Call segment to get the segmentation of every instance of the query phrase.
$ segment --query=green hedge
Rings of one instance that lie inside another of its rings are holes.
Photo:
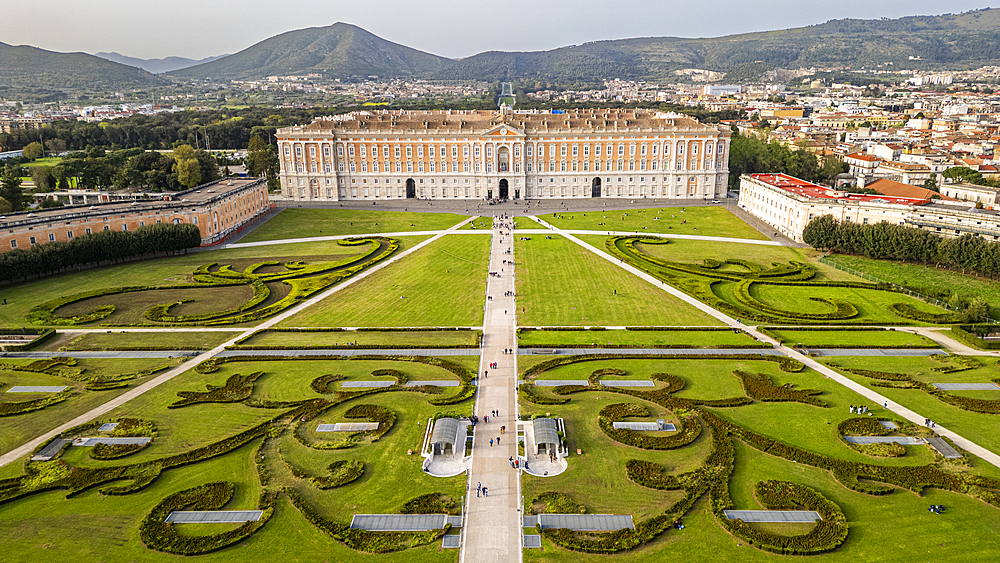
[[[903,318],[931,324],[952,324],[958,322],[957,317],[951,313],[934,314],[921,311],[909,304],[905,303],[895,303],[889,306],[889,310],[896,315]]]
[[[536,504],[545,504],[543,513],[562,514],[587,514],[587,508],[568,495],[560,492],[551,491],[547,491],[538,494],[531,502],[527,510],[529,514],[535,514],[539,513],[534,506]]]
[[[315,378],[310,384],[311,389],[317,393],[326,394],[330,394],[335,392],[329,385],[335,382],[345,380],[344,374],[328,374]]]
[[[42,398],[27,401],[15,402],[0,402],[0,417],[18,415],[43,409],[48,406],[62,402],[72,397],[78,393],[69,389],[63,392],[52,394]]]
[[[536,377],[540,374],[560,366],[589,361],[599,361],[615,359],[644,359],[667,360],[675,359],[692,360],[741,360],[768,361],[778,363],[781,370],[792,373],[802,371],[805,367],[801,362],[786,356],[758,354],[706,354],[700,355],[662,354],[585,354],[581,355],[559,357],[539,363],[526,370],[524,374],[524,378]]]
[[[916,379],[906,374],[842,367],[830,363],[832,367],[851,373],[883,381],[893,382],[893,384],[876,386],[920,389],[944,402],[964,410],[986,414],[1000,414],[1000,400],[981,399],[952,394]]]
[[[953,327],[950,329],[952,337],[956,340],[970,346],[980,350],[995,350],[1000,349],[1000,341],[996,342],[988,342],[982,339],[979,335],[988,333],[988,331],[996,330],[995,325],[962,325]]]
[[[208,536],[191,536],[179,534],[173,524],[163,522],[170,512],[187,508],[193,510],[216,510],[221,508],[230,500],[236,486],[227,482],[215,482],[181,491],[170,495],[153,508],[140,525],[140,538],[147,547],[155,550],[180,555],[196,555],[210,553],[234,544],[247,538],[263,526],[273,514],[275,501],[275,493],[263,491],[257,507],[265,512],[258,522],[247,522],[232,530]]]
[[[453,499],[444,493],[434,492],[418,496],[407,501],[401,508],[400,512],[403,514],[457,514],[460,507]]]
[[[564,404],[569,402],[570,398],[563,398],[542,396],[537,393],[537,389],[535,385],[531,383],[523,383],[518,386],[518,391],[520,399],[526,402],[541,405],[551,405]]]
[[[263,375],[263,370],[246,375],[234,374],[227,379],[224,386],[207,385],[207,390],[202,392],[196,391],[180,391],[176,393],[181,399],[167,406],[167,408],[178,408],[193,404],[206,402],[213,403],[231,403],[244,401],[252,394],[254,382]]]
[[[619,421],[629,417],[645,417],[650,415],[648,409],[641,405],[633,403],[618,403],[605,406],[598,414],[598,424],[602,431],[612,439],[621,443],[639,448],[653,450],[664,450],[675,449],[691,443],[701,434],[702,428],[696,417],[679,417],[678,423],[681,427],[678,432],[667,435],[652,436],[647,432],[639,432],[628,429],[613,429],[613,422]]]
[[[328,466],[329,476],[315,477],[311,478],[311,483],[320,489],[328,489],[340,487],[350,483],[356,480],[362,476],[364,471],[364,462],[353,460],[340,460],[332,463]]]
[[[753,374],[740,370],[736,370],[732,373],[740,380],[747,395],[756,400],[768,402],[798,402],[815,406],[826,407],[826,402],[821,399],[815,398],[823,391],[812,389],[794,389],[790,383],[779,386],[774,385],[769,375],[762,373]]]

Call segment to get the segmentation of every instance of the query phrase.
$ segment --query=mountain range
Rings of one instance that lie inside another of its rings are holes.
[[[210,62],[218,59],[226,55],[213,56],[198,60],[174,56],[157,59],[144,59],[132,57],[120,54],[116,52],[99,52],[94,54],[95,56],[115,62],[140,68],[154,74],[164,73],[181,69],[196,65]]]
[[[82,53],[56,53],[28,46],[0,45],[0,95],[7,97],[86,90],[144,88],[170,84],[167,78],[146,71],[161,69],[171,79],[257,80],[272,76],[318,74],[326,78],[376,77],[439,80],[519,81],[523,84],[594,82],[610,78],[655,81],[667,79],[677,69],[698,68],[722,72],[731,71],[742,80],[763,68],[873,68],[934,70],[944,68],[965,68],[1000,64],[1000,9],[984,9],[964,13],[873,20],[841,19],[805,27],[708,38],[652,37],[599,41],[545,51],[525,52],[489,51],[458,60],[442,57],[388,41],[354,25],[343,23],[285,32],[230,55],[198,61],[177,58],[141,60],[110,53],[100,53],[118,63]],[[169,66],[195,63],[178,69]]]

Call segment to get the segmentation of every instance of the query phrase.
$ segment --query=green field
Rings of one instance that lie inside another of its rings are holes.
[[[352,234],[385,233],[413,231],[433,231],[447,229],[468,218],[461,215],[438,213],[398,212],[365,210],[287,208],[242,239],[241,242],[248,242]]]
[[[364,440],[349,449],[321,450],[306,446],[292,436],[294,425],[270,439],[262,451],[270,477],[267,487],[276,490],[287,486],[299,492],[318,512],[335,521],[349,522],[353,513],[396,513],[407,500],[428,492],[440,492],[460,501],[466,485],[463,477],[441,479],[428,476],[420,470],[421,457],[406,455],[407,449],[420,450],[426,420],[441,408],[430,405],[420,392],[379,393],[344,402],[302,426],[306,430],[318,423],[344,421],[344,411],[356,404],[375,404],[389,409],[397,416],[391,430],[375,443]],[[41,546],[53,551],[46,561],[105,560],[163,561],[177,558],[144,548],[138,538],[139,522],[156,503],[172,492],[218,479],[236,483],[236,494],[227,509],[253,509],[261,486],[252,456],[260,438],[227,453],[192,465],[167,470],[151,486],[131,495],[116,497],[112,507],[96,490],[67,500],[64,492],[45,493],[6,504],[0,512],[0,538],[18,561],[37,560]],[[237,404],[201,403],[178,409],[165,409],[179,391],[203,389],[206,384],[224,382],[231,374],[265,371],[254,387],[251,399],[300,399],[323,396],[310,389],[309,381],[331,371],[331,361],[230,362],[211,375],[188,372],[110,413],[107,417],[132,416],[156,421],[159,434],[151,446],[120,461],[95,461],[86,456],[88,448],[68,448],[61,458],[71,466],[92,467],[149,461],[211,443],[276,415],[276,411]],[[277,512],[261,530],[232,548],[198,558],[210,561],[260,560],[280,552],[284,561],[364,561],[373,557],[350,549],[322,534],[281,496]],[[400,369],[412,379],[455,378],[451,373],[432,366],[407,362],[368,360],[346,360],[332,363],[349,379],[365,379],[374,368]],[[323,475],[328,465],[336,460],[364,460],[364,473],[358,480],[338,488],[321,490],[291,472],[292,467],[309,475]],[[378,557],[387,561],[455,561],[458,551],[441,551],[434,545]],[[201,534],[233,529],[233,525],[180,526],[182,533]],[[73,547],[86,533],[86,546]]]
[[[695,206],[697,207],[668,207],[633,210],[614,210],[583,212],[573,212],[539,215],[541,219],[561,229],[676,234],[714,236],[760,240],[768,240],[765,236],[723,207]]]
[[[994,550],[1000,545],[992,530],[999,519],[997,509],[965,495],[930,489],[918,495],[902,491],[876,498],[846,489],[829,472],[764,454],[737,441],[735,463],[729,489],[736,509],[762,509],[751,493],[752,484],[767,479],[786,480],[810,486],[838,504],[847,516],[850,531],[846,542],[837,551],[809,558],[818,561],[926,561],[928,551],[941,560],[976,561],[977,550]],[[534,405],[522,402],[522,412],[563,417],[566,421],[569,470],[557,476],[545,478],[523,477],[521,486],[527,504],[540,492],[553,491],[566,494],[585,506],[588,513],[632,514],[636,522],[659,514],[677,498],[676,493],[640,487],[625,478],[623,466],[631,458],[663,464],[668,473],[676,475],[700,466],[709,452],[708,430],[686,447],[664,451],[645,450],[617,443],[597,427],[597,412],[611,403],[634,402],[648,407],[650,419],[676,420],[675,415],[660,405],[601,389],[573,395],[566,405]],[[836,437],[836,424],[848,416],[847,405],[864,404],[855,394],[809,370],[798,373],[783,373],[771,362],[711,360],[603,360],[564,366],[538,376],[547,379],[578,379],[599,368],[615,367],[633,374],[647,374],[657,370],[681,376],[687,385],[679,395],[695,398],[716,398],[742,395],[742,387],[730,371],[740,369],[768,373],[777,384],[792,383],[798,388],[820,389],[827,408],[797,403],[756,403],[747,406],[709,409],[715,414],[748,429],[798,447],[849,461],[870,462],[874,460],[847,447]],[[525,550],[525,561],[620,561],[703,560],[707,551],[713,560],[780,561],[789,557],[763,552],[728,534],[715,520],[704,496],[683,519],[685,530],[670,529],[649,544],[610,556],[572,552],[543,539],[543,550]],[[926,446],[907,446],[903,458],[875,458],[875,464],[910,466],[934,462],[934,457]],[[955,518],[946,522],[926,510],[929,503],[945,504]],[[975,459],[972,471],[996,477],[998,469]],[[768,528],[789,534],[805,533],[809,524]],[[884,552],[887,545],[897,547],[892,554]],[[954,534],[961,536],[962,545],[956,544]]]
[[[128,285],[166,285],[186,283],[195,268],[209,263],[232,264],[235,269],[241,269],[251,264],[267,260],[278,260],[282,261],[301,260],[306,262],[337,261],[356,255],[363,250],[358,247],[343,247],[334,241],[276,245],[190,253],[185,255],[129,263],[30,281],[5,288],[3,293],[8,305],[0,305],[0,327],[19,327],[25,324],[24,317],[32,307],[58,297],[107,288]],[[427,237],[400,237],[401,251]]]
[[[525,326],[656,326],[677,325],[684,326],[719,325],[715,319],[562,237],[554,236],[549,240],[542,235],[533,235],[530,241],[515,240],[516,281],[517,305],[525,310],[518,312],[518,324]]]
[[[769,328],[770,332],[779,337],[786,345],[801,345],[805,347],[828,348],[877,347],[882,348],[927,347],[935,348],[939,345],[931,339],[916,334],[894,330],[862,331],[853,331],[837,330],[825,331],[819,330],[797,331],[793,329],[785,329]]]
[[[866,288],[810,286],[810,283],[832,281],[860,281],[855,277],[820,263],[813,258],[815,254],[789,248],[757,245],[734,245],[730,243],[668,239],[667,244],[651,244],[635,243],[635,249],[642,255],[701,268],[706,260],[723,262],[732,259],[744,260],[764,269],[781,265],[788,266],[798,262],[806,264],[815,270],[815,275],[805,283],[776,285],[755,282],[749,290],[751,296],[769,306],[785,312],[814,314],[833,310],[833,305],[826,303],[818,303],[814,298],[826,298],[848,302],[857,309],[857,314],[836,324],[927,325],[895,315],[888,306],[898,303],[907,304],[918,310],[933,313],[945,313],[942,309],[903,294]],[[644,260],[641,267],[673,286],[713,306],[720,307],[730,306],[727,314],[739,318],[750,310],[733,295],[738,282],[719,280],[706,276],[665,268]],[[608,254],[605,242],[609,237],[590,235],[581,237],[584,241]],[[743,265],[723,264],[712,271],[741,274],[748,272]],[[772,323],[792,322],[770,313],[768,317]],[[804,324],[829,324],[835,321],[810,321],[795,319]]]
[[[562,330],[554,331],[521,329],[518,334],[518,346],[523,347],[537,347],[544,348],[564,346],[585,347],[591,346],[596,347],[608,346],[641,348],[648,347],[714,347],[723,346],[730,347],[759,345],[760,343],[745,333],[737,333],[730,329],[707,331],[684,331],[678,330],[664,331],[642,330],[633,331],[627,330],[576,330],[572,331]]]
[[[355,346],[359,348],[372,347],[390,347],[394,346],[420,348],[451,347],[477,347],[482,331],[443,331],[346,331],[300,332],[262,331],[243,341],[238,345],[247,346],[285,348],[299,348],[348,347]]]
[[[8,394],[3,391],[14,385],[67,386],[78,394],[66,400],[38,410],[10,416],[0,417],[0,452],[6,452],[46,432],[75,417],[102,404],[157,375],[140,377],[128,381],[127,387],[101,391],[86,390],[83,383],[69,378],[41,373],[33,373],[4,369],[2,364],[17,365],[29,364],[31,360],[4,359],[0,364],[0,402],[20,402],[46,397],[48,393],[26,393]],[[86,368],[83,375],[94,376],[107,376],[130,373],[165,366],[173,367],[179,364],[179,359],[79,359],[77,368]]]
[[[930,266],[872,259],[859,256],[839,255],[831,255],[827,260],[870,275],[876,278],[910,288],[929,296],[958,294],[966,299],[981,297],[993,305],[992,316],[1000,321],[1000,307],[995,306],[1000,300],[1000,284],[990,280]]]
[[[449,235],[324,300],[305,311],[283,321],[279,326],[294,327],[322,326],[345,327],[478,326],[482,323],[490,237],[465,235]]]

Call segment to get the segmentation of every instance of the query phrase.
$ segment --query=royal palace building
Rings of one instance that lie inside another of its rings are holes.
[[[729,128],[702,124],[688,117],[650,110],[622,109],[547,111],[514,111],[505,104],[497,111],[361,111],[318,119],[308,125],[283,128],[277,132],[282,196],[293,201],[387,200],[392,199],[492,199],[635,198],[706,199],[725,197],[728,177]]]

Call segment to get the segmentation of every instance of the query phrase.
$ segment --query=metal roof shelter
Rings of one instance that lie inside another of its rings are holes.
[[[455,446],[459,443],[462,438],[459,433],[463,428],[460,424],[459,420],[454,418],[442,418],[435,421],[431,439],[434,454],[439,455],[443,453],[448,453],[449,447],[452,453],[455,451]]]
[[[533,420],[532,427],[534,442],[538,449],[536,453],[541,453],[544,446],[546,452],[552,453],[557,451],[557,447],[560,441],[558,435],[558,428],[556,420],[548,418],[538,418]]]

